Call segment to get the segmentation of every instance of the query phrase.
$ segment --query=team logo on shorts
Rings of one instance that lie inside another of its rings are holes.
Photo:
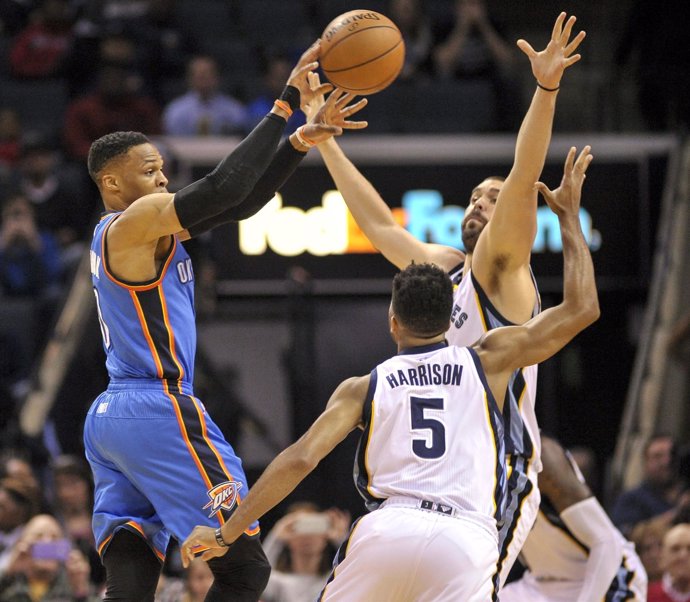
[[[208,516],[210,518],[217,514],[222,509],[229,511],[236,505],[239,491],[243,486],[242,482],[226,481],[210,489],[207,493],[211,501],[204,506],[203,509],[211,508],[211,512]]]

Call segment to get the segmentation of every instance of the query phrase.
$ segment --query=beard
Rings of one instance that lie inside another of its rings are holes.
[[[471,219],[475,219],[475,223],[468,225],[467,223],[468,219],[463,220],[462,229],[462,241],[467,253],[473,253],[478,239],[486,224],[486,223],[476,216]]]

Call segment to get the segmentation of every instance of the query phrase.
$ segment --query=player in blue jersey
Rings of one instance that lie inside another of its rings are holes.
[[[503,448],[501,410],[507,385],[516,367],[545,361],[564,346],[575,335],[598,318],[599,312],[592,260],[579,221],[580,186],[564,183],[555,192],[539,186],[551,208],[558,216],[563,239],[564,275],[563,303],[541,313],[520,326],[497,327],[466,347],[449,345],[446,336],[453,305],[452,282],[439,266],[413,263],[395,276],[389,315],[389,329],[399,354],[376,367],[369,375],[347,379],[334,392],[325,410],[307,432],[269,465],[236,512],[225,525],[216,529],[198,525],[181,547],[183,562],[187,566],[198,546],[209,556],[227,544],[232,549],[247,526],[285,497],[341,441],[355,428],[363,428],[355,467],[356,483],[371,512],[356,522],[336,558],[333,573],[319,600],[334,602],[410,602],[429,599],[438,602],[484,602],[497,599],[494,575],[499,554],[497,526],[502,514],[506,463]],[[587,146],[574,164],[575,180],[581,184],[591,157]],[[570,150],[567,165],[573,165],[575,149]]]
[[[209,174],[174,194],[168,192],[161,154],[142,133],[117,131],[93,142],[88,157],[88,169],[99,189],[106,211],[95,230],[90,252],[92,277],[110,380],[108,389],[95,400],[87,416],[84,433],[86,453],[95,477],[94,534],[107,574],[106,600],[152,601],[170,536],[182,541],[199,522],[217,527],[223,525],[247,493],[247,483],[240,461],[192,391],[196,340],[193,296],[194,276],[192,263],[180,242],[222,223],[250,216],[271,198],[313,144],[349,129],[365,127],[366,123],[347,120],[366,103],[362,101],[347,106],[350,96],[335,90],[314,119],[281,143],[288,115],[333,86],[312,90],[306,75],[316,67],[321,45],[317,42],[302,55],[273,109],[236,149]],[[206,600],[257,601],[271,572],[258,539],[258,523],[250,524],[236,549],[209,562],[215,578]]]

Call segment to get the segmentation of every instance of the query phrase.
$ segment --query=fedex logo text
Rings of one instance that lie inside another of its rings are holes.
[[[261,255],[270,250],[279,255],[291,257],[306,253],[318,256],[377,252],[353,219],[340,193],[334,189],[324,193],[321,206],[303,210],[297,207],[283,206],[283,199],[279,192],[258,214],[239,223],[239,249],[246,255]],[[409,190],[402,195],[402,207],[392,209],[395,220],[421,241],[442,244],[462,249],[461,225],[465,209],[459,206],[450,205],[444,206],[442,194],[436,190]],[[546,207],[539,207],[537,211],[537,233],[533,247],[533,253],[560,252],[562,248],[558,218]],[[593,229],[591,215],[581,207],[580,219],[587,242],[593,251],[601,247],[601,234]]]

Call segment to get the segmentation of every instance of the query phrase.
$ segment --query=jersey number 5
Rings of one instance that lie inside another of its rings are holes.
[[[444,455],[446,449],[445,428],[444,424],[439,420],[435,418],[430,418],[425,415],[426,410],[444,410],[444,400],[441,398],[422,398],[410,396],[411,422],[412,430],[418,430],[425,429],[431,431],[431,445],[427,445],[427,440],[423,439],[413,439],[412,444],[412,451],[419,457],[425,459],[437,459]]]

